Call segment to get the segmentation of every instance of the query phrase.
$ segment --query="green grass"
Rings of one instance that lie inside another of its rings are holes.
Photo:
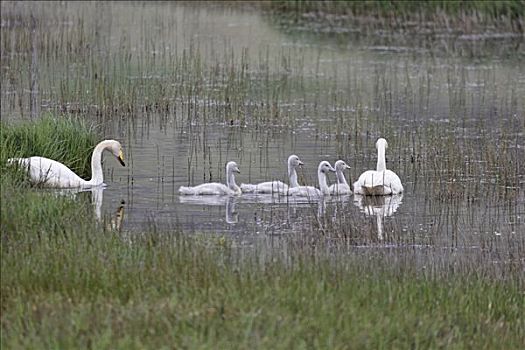
[[[25,174],[16,167],[6,165],[8,158],[15,157],[44,156],[61,162],[82,176],[89,177],[91,173],[91,154],[97,140],[97,136],[92,127],[78,119],[46,115],[37,121],[16,124],[1,122],[0,127],[0,152],[1,216],[0,226],[2,231],[2,243],[8,243],[15,237],[28,232],[37,237],[50,234],[60,234],[66,232],[65,223],[81,223],[83,217],[90,213],[88,202],[75,200],[70,196],[60,196],[56,192],[40,191],[30,186]],[[91,216],[89,215],[84,224],[91,226]]]
[[[97,349],[170,348],[334,348],[521,348],[525,335],[523,282],[519,267],[509,270],[504,278],[492,278],[468,268],[458,268],[453,260],[441,262],[450,273],[419,272],[421,268],[407,260],[403,261],[388,253],[364,254],[323,254],[321,249],[310,249],[303,244],[291,245],[288,253],[267,252],[267,262],[260,262],[258,253],[246,254],[229,239],[220,237],[189,236],[182,232],[164,232],[124,235],[94,224],[89,202],[34,189],[5,176],[8,169],[2,166],[1,217],[1,348],[6,349],[93,348]],[[13,142],[37,132],[42,140],[32,145],[31,152],[52,156],[63,162],[72,162],[93,147],[92,141],[79,143],[81,133],[88,141],[89,130],[76,122],[58,118],[45,120],[29,125],[2,124],[2,160],[13,153],[26,156],[25,141]],[[57,140],[51,136],[62,135],[60,146],[68,150],[76,148],[75,155],[54,148]],[[322,246],[322,237],[317,237],[318,244]]]
[[[367,262],[360,259],[315,259],[308,254],[293,251],[288,262],[276,257],[272,262],[261,264],[254,258],[239,258],[236,249],[222,240],[202,240],[173,233],[144,235],[128,241],[113,233],[68,229],[64,235],[46,235],[37,240],[30,233],[2,247],[2,348],[168,348],[244,348],[252,346],[264,348],[439,348],[521,348],[525,330],[522,315],[524,304],[523,292],[515,282],[485,280],[466,274],[459,274],[447,279],[416,276],[408,265],[401,274],[383,261]]]
[[[77,118],[58,117],[48,114],[34,122],[27,122],[18,124],[1,122],[0,127],[0,168],[5,172],[6,160],[13,157],[19,157],[42,156],[59,161],[68,166],[79,175],[89,177],[91,173],[91,155],[97,141],[97,136],[93,127]]]
[[[370,1],[275,1],[264,3],[263,8],[268,8],[273,13],[294,16],[297,21],[302,14],[314,14],[328,22],[334,21],[338,22],[342,20],[347,23],[358,22],[365,27],[382,27],[390,29],[400,29],[417,32],[420,28],[429,26],[435,30],[440,31],[467,32],[502,30],[516,32],[523,32],[525,1],[521,0],[493,1],[449,1],[445,0],[429,1],[407,1],[374,0]],[[339,16],[339,18],[325,17],[327,15]]]

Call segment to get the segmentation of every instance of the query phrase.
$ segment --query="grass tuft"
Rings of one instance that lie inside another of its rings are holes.
[[[0,168],[5,171],[7,158],[20,157],[41,156],[61,162],[81,176],[87,177],[91,176],[91,155],[97,141],[97,136],[93,127],[78,118],[58,117],[47,115],[36,121],[17,124],[1,122],[0,127]]]

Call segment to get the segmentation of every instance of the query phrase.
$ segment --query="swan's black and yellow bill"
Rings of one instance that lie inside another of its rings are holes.
[[[122,150],[121,151],[120,149],[119,154],[117,158],[121,165],[124,166],[125,166],[124,157]]]

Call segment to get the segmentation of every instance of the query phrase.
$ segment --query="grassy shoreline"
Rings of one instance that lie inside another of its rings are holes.
[[[360,29],[373,30],[381,28],[391,30],[398,30],[409,33],[429,34],[443,32],[465,33],[504,32],[523,33],[524,27],[525,2],[520,0],[516,1],[396,1],[377,0],[373,1],[275,1],[266,3],[261,6],[273,14],[284,16],[295,22],[315,22],[338,26],[357,24]]]
[[[496,281],[460,273],[450,278],[428,278],[415,276],[408,270],[401,274],[386,263],[363,266],[353,259],[333,261],[293,252],[292,263],[277,259],[262,265],[252,258],[237,260],[236,250],[225,243],[203,241],[172,232],[159,235],[147,234],[127,242],[114,233],[94,232],[85,227],[78,232],[67,231],[63,236],[43,237],[36,242],[29,234],[17,242],[17,249],[3,249],[2,270],[2,348],[136,348],[164,346],[211,348],[224,347],[301,348],[305,347],[338,348],[387,347],[519,348],[524,339],[525,325],[521,316],[524,305],[522,289],[511,281]]]

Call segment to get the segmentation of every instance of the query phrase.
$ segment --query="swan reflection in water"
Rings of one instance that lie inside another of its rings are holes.
[[[212,206],[225,206],[225,219],[226,223],[230,224],[234,224],[238,223],[238,214],[235,210],[238,198],[233,196],[210,195],[206,196],[197,196],[191,195],[189,196],[179,196],[180,203],[186,204],[190,204]]]
[[[106,222],[102,214],[103,194],[105,188],[103,185],[91,188],[76,188],[52,189],[48,190],[57,195],[68,197],[74,199],[81,193],[91,192],[91,202],[97,222],[104,224],[106,229],[118,231],[121,231],[124,218],[125,201],[121,200],[119,206],[113,215],[108,219],[110,220]]]
[[[343,195],[308,196],[288,196],[276,194],[244,194],[242,197],[242,203],[248,203],[274,205],[285,205],[288,209],[288,219],[302,215],[298,212],[304,212],[305,209],[317,210],[316,217],[319,224],[322,224],[326,218],[327,206],[328,206],[334,210],[328,211],[331,215],[331,220],[335,221],[339,210],[343,210],[350,201],[351,195]]]
[[[377,225],[378,237],[379,241],[384,239],[383,232],[383,218],[391,216],[395,213],[402,202],[403,194],[384,196],[366,196],[354,194],[354,204],[361,209],[359,210],[367,216],[375,216]]]

